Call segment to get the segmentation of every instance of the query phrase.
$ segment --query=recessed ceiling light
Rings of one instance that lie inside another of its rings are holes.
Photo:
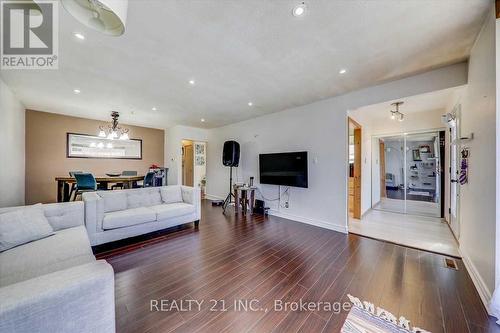
[[[200,119],[201,122],[205,122],[205,119],[203,118]]]
[[[248,106],[253,106],[253,103],[252,102],[248,102]]]
[[[83,34],[76,32],[75,31],[74,35],[77,39],[84,40],[85,40],[85,36]]]
[[[305,2],[301,2],[301,3],[293,8],[292,12],[293,16],[298,17],[302,17],[306,12],[306,7]]]
[[[339,72],[339,74],[344,74],[348,71],[345,69],[340,69]]]
[[[79,89],[75,89],[72,91],[76,94],[80,94],[81,91]]]
[[[156,107],[152,107],[152,111],[157,111],[157,108]]]
[[[195,85],[195,80],[190,80],[189,83],[191,85]]]

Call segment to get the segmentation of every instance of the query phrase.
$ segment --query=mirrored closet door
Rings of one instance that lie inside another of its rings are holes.
[[[441,193],[442,189],[441,174],[441,146],[445,144],[440,139],[440,135],[438,131],[432,132],[376,137],[372,139],[372,209],[416,215],[441,217]]]

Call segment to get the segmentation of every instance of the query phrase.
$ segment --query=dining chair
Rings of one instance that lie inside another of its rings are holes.
[[[69,196],[68,198],[71,198],[76,188],[76,183],[71,183],[71,186]],[[84,171],[69,171],[69,173],[70,177],[74,178],[74,174],[78,173],[82,173]]]
[[[155,172],[149,172],[145,175],[143,183],[143,187],[151,187],[153,186],[153,182],[155,174]]]
[[[121,175],[124,176],[137,176],[138,174],[138,172],[136,171],[122,171]],[[111,186],[112,191],[113,190],[118,188],[122,188],[123,190],[124,184],[120,182],[121,183],[117,183]],[[137,183],[135,182],[134,181],[133,187],[137,187]]]
[[[80,195],[85,192],[89,192],[96,191],[97,187],[97,183],[95,177],[90,173],[75,173],[74,176],[76,180],[76,188],[75,193],[73,199],[73,201],[75,201],[77,196]]]

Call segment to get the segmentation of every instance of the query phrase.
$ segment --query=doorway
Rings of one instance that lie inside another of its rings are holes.
[[[193,186],[194,180],[194,151],[193,142],[189,140],[182,140],[182,185],[189,186]]]
[[[460,186],[458,184],[460,165],[460,158],[459,154],[460,146],[459,120],[460,110],[460,105],[457,105],[452,112],[446,115],[446,123],[448,127],[448,140],[450,149],[449,154],[449,198],[448,221],[451,230],[457,240],[460,238],[460,229],[458,213],[459,197]]]
[[[361,219],[361,152],[362,130],[361,126],[357,122],[350,118],[348,118],[348,129],[349,155],[348,157],[349,163],[348,194],[349,192],[348,207],[348,211],[349,217]]]
[[[199,187],[200,189],[202,200],[205,196],[206,181],[206,142],[189,140],[190,139],[182,139],[182,185],[195,187]]]

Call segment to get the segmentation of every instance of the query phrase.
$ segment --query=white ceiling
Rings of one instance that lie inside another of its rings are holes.
[[[309,0],[307,15],[301,19],[291,16],[291,10],[299,1],[289,0],[270,1],[266,0],[129,0],[128,20],[125,34],[120,37],[110,37],[88,30],[60,8],[59,70],[17,70],[1,71],[0,76],[14,91],[27,108],[99,119],[109,119],[110,110],[119,110],[125,123],[164,128],[178,124],[202,127],[216,127],[337,95],[349,91],[466,59],[492,1],[486,0],[391,0],[359,1]],[[86,37],[85,42],[75,39],[72,32],[82,32]],[[73,93],[74,87],[83,91],[78,96]],[[188,84],[189,79],[197,80],[195,87]],[[343,75],[338,73],[342,67],[349,71]],[[150,110],[155,105],[159,111]]]

